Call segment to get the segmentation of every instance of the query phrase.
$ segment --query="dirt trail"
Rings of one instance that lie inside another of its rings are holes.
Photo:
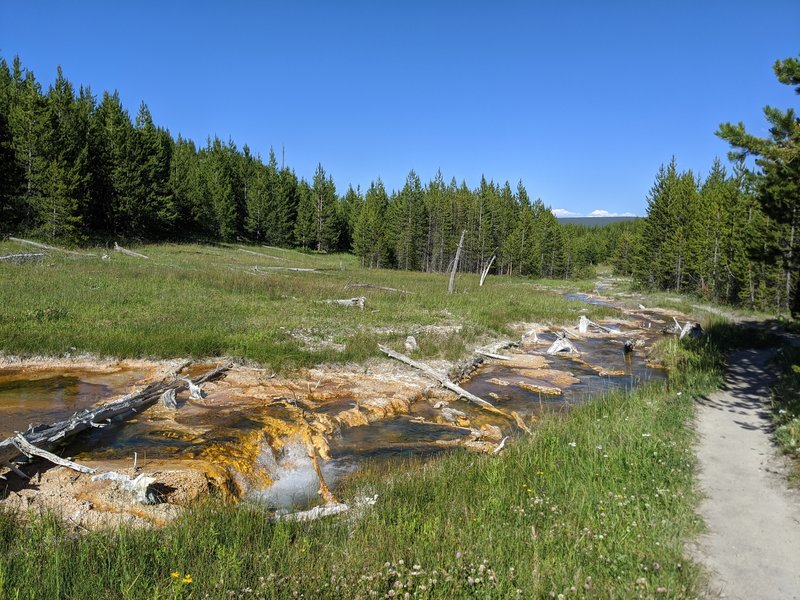
[[[800,493],[789,488],[785,479],[787,464],[776,452],[770,438],[772,427],[769,411],[769,351],[748,350],[735,353],[730,358],[725,387],[706,398],[701,399],[697,417],[699,440],[696,451],[700,467],[700,485],[706,497],[699,510],[709,529],[690,550],[706,566],[711,574],[709,594],[713,597],[748,599],[800,599]]]

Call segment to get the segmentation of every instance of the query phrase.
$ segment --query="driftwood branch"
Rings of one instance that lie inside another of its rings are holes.
[[[81,473],[94,474],[97,470],[60,457],[47,451],[30,444],[21,434],[17,434],[13,439],[12,443],[21,453],[29,457],[37,456],[57,465],[69,468]]]
[[[128,256],[145,259],[149,259],[149,257],[140,253],[121,247],[115,240],[114,245],[114,250]]]
[[[448,289],[448,294],[452,294],[454,290],[455,286],[455,279],[459,261],[460,257],[463,247],[464,237],[467,230],[463,230],[459,242],[451,271]]]
[[[378,345],[378,348],[385,354],[395,359],[421,371],[430,378],[438,382],[447,389],[488,411],[516,422],[519,427],[529,433],[529,429],[515,412],[510,414],[496,407],[489,402],[469,392],[453,382],[444,374],[433,369],[429,366],[423,363],[414,360],[383,345]]]
[[[153,383],[138,391],[131,393],[111,402],[89,409],[80,410],[67,419],[48,425],[32,427],[27,431],[0,441],[0,464],[5,464],[19,456],[20,452],[18,445],[20,437],[39,450],[49,450],[64,444],[67,440],[82,432],[111,422],[124,420],[158,400],[164,392],[170,389],[182,389],[187,386],[183,381],[173,378],[172,379]],[[215,368],[192,382],[198,384],[218,377],[230,368],[230,364]]]
[[[13,237],[9,237],[8,240],[15,242],[30,245],[41,249],[57,251],[76,256],[92,257],[96,257],[96,254],[78,252],[65,249],[29,240]]]

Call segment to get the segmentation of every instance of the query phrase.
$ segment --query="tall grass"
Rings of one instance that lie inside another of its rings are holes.
[[[270,365],[277,370],[329,362],[359,361],[378,354],[377,342],[400,341],[423,325],[462,326],[460,331],[429,332],[417,335],[424,355],[453,358],[478,339],[511,334],[507,326],[514,321],[562,321],[575,319],[581,306],[557,295],[535,290],[529,279],[491,276],[481,288],[476,274],[458,275],[456,294],[447,295],[447,277],[441,274],[361,269],[355,256],[307,254],[275,248],[248,247],[258,255],[242,252],[238,246],[157,245],[138,248],[151,259],[143,260],[111,252],[108,260],[51,254],[39,263],[0,264],[0,353],[29,355],[86,352],[120,357],[231,356]],[[364,311],[328,304],[324,300],[360,296],[368,297]],[[372,288],[345,288],[350,282],[405,289],[406,295]],[[316,273],[269,270],[268,267],[299,267],[320,269]],[[10,242],[0,242],[0,254],[24,249]],[[614,313],[613,308],[591,307],[593,318]]]
[[[597,597],[693,597],[700,571],[683,557],[684,542],[700,529],[694,507],[692,432],[687,426],[693,415],[693,396],[706,393],[720,382],[721,355],[713,342],[666,343],[663,356],[681,369],[665,384],[653,384],[629,394],[613,393],[583,404],[564,416],[546,419],[532,436],[521,437],[496,457],[457,452],[424,462],[408,461],[390,468],[368,469],[353,477],[339,493],[347,500],[377,493],[378,503],[362,511],[309,523],[271,523],[264,512],[254,505],[226,506],[214,501],[191,508],[181,519],[162,530],[120,530],[74,534],[52,515],[32,516],[25,522],[10,514],[0,514],[0,597],[47,598],[218,598],[231,596],[277,598],[434,598]]]

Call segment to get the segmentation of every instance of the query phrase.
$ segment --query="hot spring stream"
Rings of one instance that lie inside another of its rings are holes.
[[[177,410],[155,404],[122,423],[85,432],[65,447],[60,455],[103,469],[130,467],[135,452],[140,468],[168,469],[192,468],[214,474],[215,483],[224,478],[235,495],[282,509],[305,505],[317,498],[319,483],[307,449],[309,438],[319,453],[321,470],[330,487],[368,461],[385,461],[398,457],[427,456],[459,446],[486,451],[496,446],[502,436],[520,433],[513,423],[448,394],[404,365],[393,363],[388,368],[351,372],[311,370],[302,377],[285,380],[237,366],[222,380],[205,386],[209,396],[201,400],[189,400],[186,392],[179,393]],[[575,335],[573,341],[580,355],[544,353],[562,329],[542,328],[533,339],[526,337],[516,349],[500,351],[510,360],[486,359],[461,386],[508,413],[514,412],[531,427],[548,413],[563,411],[613,389],[630,389],[645,382],[665,379],[666,371],[649,365],[647,354],[663,317],[641,313],[629,320],[607,323],[621,333]],[[26,429],[30,424],[49,423],[68,417],[77,410],[126,394],[146,373],[123,363],[104,369],[25,367],[0,369],[0,439]],[[639,340],[633,352],[623,352],[624,340]],[[210,365],[198,365],[191,368],[197,374]]]

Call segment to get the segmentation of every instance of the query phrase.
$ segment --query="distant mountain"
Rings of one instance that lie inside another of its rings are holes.
[[[615,216],[617,217],[566,217],[558,218],[558,221],[563,224],[568,224],[581,225],[589,227],[602,227],[614,223],[628,221],[633,221],[642,217]]]

